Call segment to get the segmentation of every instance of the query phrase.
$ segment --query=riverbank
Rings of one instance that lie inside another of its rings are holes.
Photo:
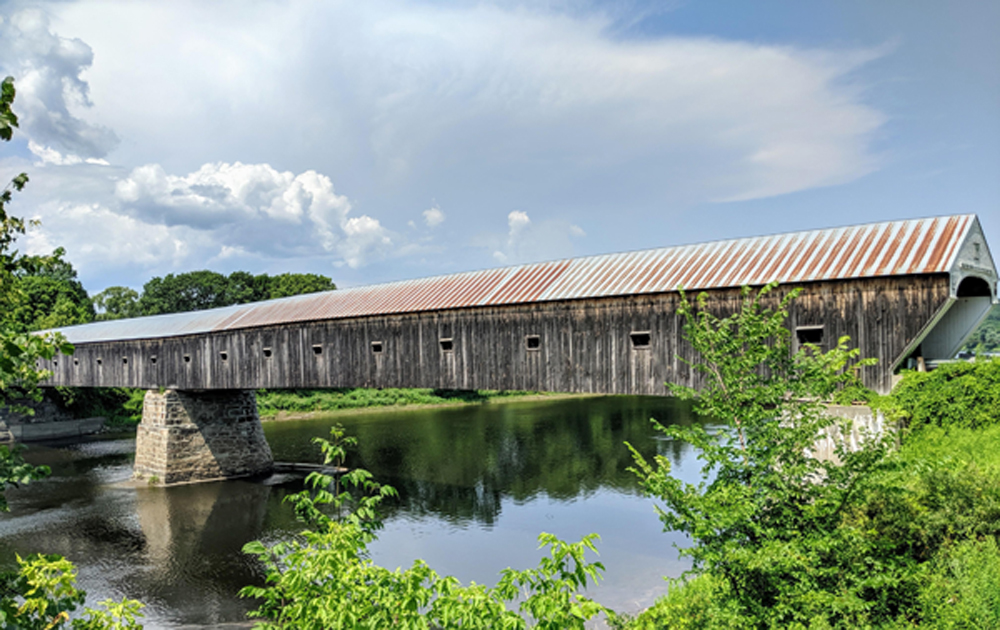
[[[257,390],[258,409],[262,420],[307,418],[317,414],[336,412],[361,412],[389,407],[427,407],[473,405],[504,401],[523,401],[572,397],[580,395],[526,391],[463,390],[386,388],[382,389],[357,388],[322,390]],[[106,428],[110,430],[133,429],[141,420],[145,390],[126,388],[59,388],[46,393],[52,405],[64,410],[66,417],[76,419],[102,417],[107,419]]]
[[[582,394],[531,392],[494,392],[502,395],[487,396],[480,400],[464,399],[457,397],[436,402],[395,403],[391,404],[370,404],[365,406],[310,410],[308,411],[270,410],[266,413],[258,403],[261,422],[273,422],[291,420],[303,420],[332,414],[345,415],[356,415],[381,412],[397,409],[427,409],[485,405],[512,402],[527,402],[587,398],[605,396],[601,394]]]

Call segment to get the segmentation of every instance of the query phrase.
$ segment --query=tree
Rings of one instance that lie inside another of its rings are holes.
[[[27,397],[38,400],[41,396],[36,384],[50,375],[47,371],[38,369],[37,362],[40,358],[50,359],[58,352],[71,353],[73,348],[57,335],[40,336],[28,334],[20,330],[14,315],[23,300],[23,292],[16,281],[19,275],[35,269],[49,261],[44,258],[24,256],[12,248],[17,237],[26,231],[25,221],[8,213],[8,205],[12,200],[14,191],[21,191],[28,181],[27,175],[21,172],[0,193],[0,405],[22,409],[11,400]],[[16,449],[0,446],[0,494],[9,486],[16,486],[47,475],[49,471],[42,467],[36,468],[25,463]],[[12,130],[18,126],[18,119],[11,109],[16,94],[12,78],[7,76],[0,85],[0,140],[9,141],[12,136]],[[6,498],[0,497],[0,511],[7,511]]]
[[[266,300],[270,298],[270,277],[266,274],[255,275],[244,271],[237,271],[230,274],[227,280],[228,285],[226,290],[227,298],[227,304],[240,304]]]
[[[270,278],[270,289],[268,299],[273,299],[311,293],[334,290],[337,288],[330,278],[316,274],[306,274],[287,273],[276,276]]]
[[[140,316],[139,301],[139,293],[133,289],[121,286],[111,286],[91,298],[96,314],[96,320],[101,321],[135,317]]]
[[[880,576],[864,568],[865,551],[840,526],[844,510],[883,459],[885,440],[870,439],[870,448],[848,453],[842,444],[836,452],[841,462],[821,461],[811,456],[816,438],[836,421],[825,413],[823,404],[838,387],[855,380],[849,367],[869,365],[873,361],[858,361],[858,350],[848,350],[846,336],[826,354],[810,344],[792,354],[787,327],[788,307],[798,291],[775,300],[773,284],[755,293],[745,286],[737,311],[724,319],[711,314],[706,293],[693,304],[683,295],[679,313],[685,318],[684,335],[700,358],[692,367],[705,378],[701,390],[669,385],[672,394],[694,401],[697,414],[723,422],[728,428],[715,436],[700,426],[662,428],[671,438],[686,440],[702,451],[702,482],[692,485],[670,475],[670,461],[660,455],[650,462],[633,450],[638,475],[646,492],[662,501],[666,509],[656,508],[666,528],[688,533],[693,545],[681,552],[693,558],[695,571],[709,574],[725,582],[749,627],[788,627],[811,623],[822,617],[835,624],[862,617],[875,608]],[[777,307],[764,307],[767,300]]]
[[[337,288],[330,278],[321,275],[288,273],[271,277],[266,274],[254,275],[244,271],[236,271],[228,276],[208,270],[203,270],[153,278],[144,285],[142,295],[138,298],[136,309],[138,315],[152,315],[179,312],[187,312],[247,303],[320,291],[332,290]],[[123,295],[116,289],[115,298]]]
[[[95,318],[94,307],[86,291],[77,278],[77,272],[69,262],[64,260],[65,250],[57,248],[50,257],[26,257],[22,268],[15,276],[21,298],[10,314],[16,328],[23,332],[41,330],[92,322]]]
[[[144,285],[142,295],[139,300],[139,310],[144,315],[194,311],[229,306],[227,291],[227,278],[223,274],[206,270],[175,274],[169,274],[163,278],[155,277]]]

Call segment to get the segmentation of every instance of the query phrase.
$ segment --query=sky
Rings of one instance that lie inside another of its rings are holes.
[[[962,0],[693,1],[323,0],[110,1],[0,2],[0,75],[15,77],[20,130],[0,148],[0,179],[25,171],[32,180],[9,209],[41,223],[18,242],[23,251],[42,254],[62,246],[91,294],[117,284],[139,289],[150,277],[195,270],[321,273],[343,287],[536,261],[896,219],[976,212],[1000,254],[1000,27],[1000,3]]]

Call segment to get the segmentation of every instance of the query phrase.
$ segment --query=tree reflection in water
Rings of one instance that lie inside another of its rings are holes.
[[[504,498],[526,503],[541,494],[556,500],[576,500],[602,488],[624,493],[640,494],[634,475],[628,470],[633,460],[624,442],[632,443],[646,458],[659,453],[678,463],[689,446],[660,438],[651,427],[650,418],[683,425],[696,421],[689,406],[671,398],[608,396],[447,408],[392,410],[267,424],[266,433],[278,460],[320,461],[318,452],[304,446],[303,431],[324,436],[335,422],[343,424],[349,434],[358,437],[358,450],[349,458],[348,466],[368,468],[380,482],[395,486],[401,495],[396,505],[385,505],[388,518],[401,511],[413,516],[431,515],[458,524],[469,520],[488,525],[496,521]]]

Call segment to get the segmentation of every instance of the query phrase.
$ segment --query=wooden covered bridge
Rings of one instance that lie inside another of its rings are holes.
[[[59,329],[77,349],[42,365],[54,372],[46,386],[167,388],[167,394],[149,394],[139,435],[137,470],[166,481],[256,473],[263,463],[172,475],[168,447],[150,467],[142,463],[144,432],[148,443],[170,442],[170,426],[209,424],[214,416],[245,419],[232,424],[260,433],[251,391],[258,388],[422,387],[625,394],[666,394],[665,381],[696,386],[695,375],[680,358],[692,358],[677,313],[679,289],[708,293],[710,309],[723,316],[737,307],[740,286],[780,282],[775,298],[797,286],[803,291],[791,308],[788,325],[797,343],[828,345],[846,334],[865,356],[879,359],[861,375],[866,385],[882,393],[890,390],[900,369],[952,358],[997,300],[997,272],[978,219],[972,214],[827,229],[538,263],[332,291],[211,310],[95,323]],[[229,432],[225,442],[240,452],[239,437]],[[170,412],[172,399],[187,410]]]

